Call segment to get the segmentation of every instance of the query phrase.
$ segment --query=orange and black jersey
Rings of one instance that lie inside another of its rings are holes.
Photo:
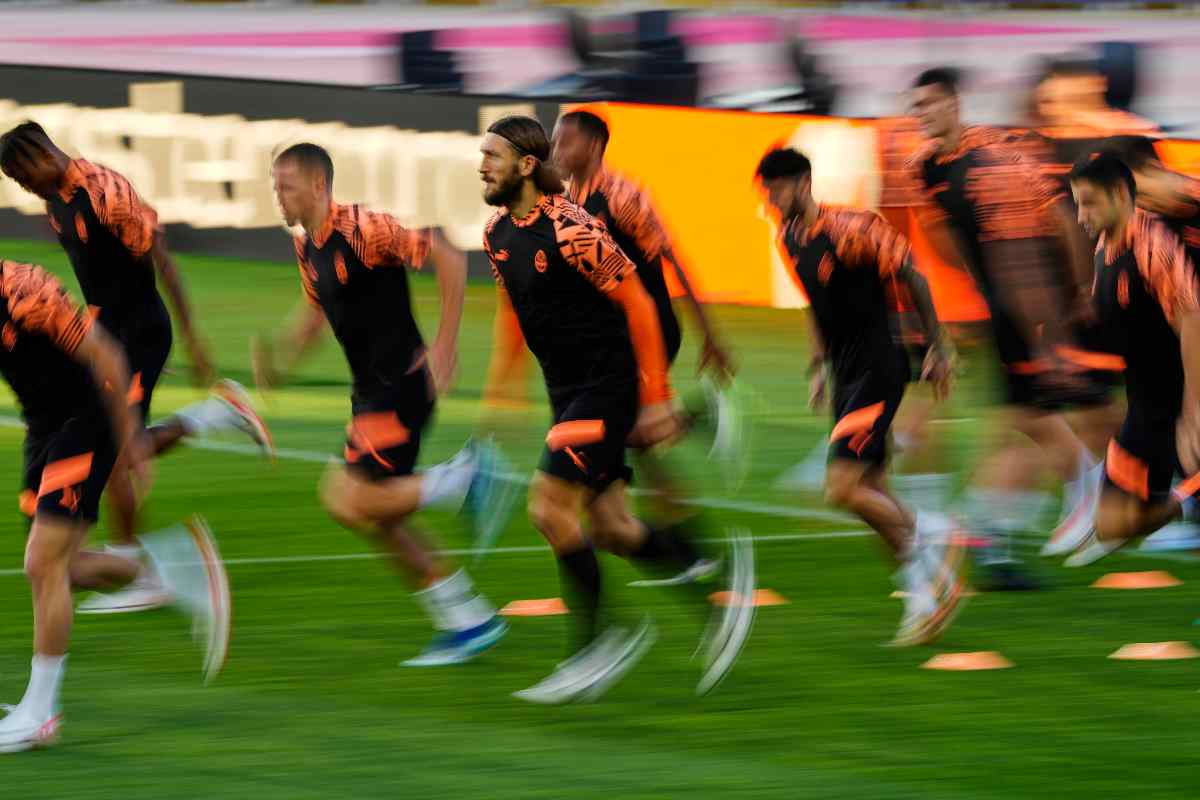
[[[874,213],[827,207],[822,205],[814,222],[806,228],[800,216],[787,221],[780,234],[781,243],[793,266],[792,275],[808,298],[829,359],[839,381],[851,380],[871,370],[892,371],[896,362],[891,318],[895,304],[894,283],[900,270],[910,256],[910,245],[897,230]]]
[[[1185,182],[1183,195],[1171,207],[1158,210],[1158,214],[1166,225],[1181,239],[1189,257],[1194,265],[1200,264],[1200,181],[1189,178]]]
[[[157,213],[140,198],[127,180],[116,172],[82,159],[74,159],[68,166],[58,193],[47,201],[49,221],[71,262],[86,303],[98,309],[100,322],[127,346],[148,336],[170,336],[169,316],[158,292],[151,253],[158,227]]]
[[[677,352],[681,341],[680,325],[674,311],[664,272],[664,259],[670,243],[647,191],[619,174],[603,169],[584,184],[571,183],[568,188],[568,197],[592,216],[604,223],[617,244],[635,265],[643,285],[655,303],[668,353]]]
[[[1049,211],[1061,196],[1061,191],[1010,137],[1006,132],[981,126],[966,128],[957,148],[949,154],[938,154],[934,143],[927,144],[913,158],[910,165],[932,211],[933,220],[944,222],[954,231],[983,294],[991,303],[997,280],[1023,280],[1030,276],[1010,275],[1016,264],[986,264],[985,251],[988,243],[1014,240],[1047,239],[1056,233],[1054,216]],[[1026,269],[1047,269],[1049,265],[1039,260],[1020,267]]]
[[[427,258],[431,241],[429,231],[409,231],[387,214],[369,211],[357,205],[333,204],[320,231],[295,237],[294,244],[303,290],[307,302],[323,311],[350,364],[355,396],[364,397],[380,394],[401,383],[404,377],[423,366],[425,353],[423,341],[412,312],[406,268],[419,269]]]
[[[1128,223],[1121,240],[1109,242],[1102,234],[1097,246],[1095,262],[1096,275],[1093,291],[1097,313],[1108,343],[1125,359],[1130,413],[1148,421],[1170,422],[1179,415],[1184,385],[1184,375],[1179,337],[1174,326],[1179,315],[1200,310],[1200,290],[1194,265],[1188,256],[1183,243],[1160,219],[1139,209]]]
[[[39,267],[10,261],[0,261],[0,371],[12,389],[29,424],[60,422],[81,408],[94,408],[97,401],[87,370],[70,357],[79,346],[92,325],[92,316],[84,314],[73,304],[57,279]]]
[[[669,398],[663,342],[654,306],[636,278],[636,268],[612,238],[604,224],[561,195],[545,195],[523,219],[515,219],[503,208],[486,225],[483,241],[501,291],[502,313],[514,313],[529,347],[541,365],[549,393],[553,401],[603,386],[641,385],[643,403]]]

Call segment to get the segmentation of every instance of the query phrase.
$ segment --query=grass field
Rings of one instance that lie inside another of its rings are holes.
[[[744,379],[757,393],[754,473],[734,504],[694,444],[684,450],[715,526],[746,525],[758,539],[759,580],[791,603],[762,609],[738,667],[716,693],[700,701],[692,695],[699,667],[689,660],[702,622],[666,591],[625,588],[635,573],[621,561],[606,559],[607,584],[629,614],[650,610],[659,623],[659,642],[636,670],[597,705],[533,708],[509,696],[543,677],[563,654],[564,617],[516,619],[506,640],[479,661],[454,670],[416,671],[396,666],[426,643],[428,625],[386,565],[323,514],[314,491],[321,463],[287,456],[274,467],[245,454],[183,448],[161,461],[147,515],[153,528],[202,512],[219,536],[235,595],[235,627],[228,666],[212,687],[200,686],[200,658],[183,620],[169,612],[77,620],[64,696],[66,723],[59,748],[0,760],[2,796],[8,798],[514,798],[922,798],[1193,797],[1200,661],[1121,662],[1106,657],[1124,643],[1198,639],[1194,587],[1200,566],[1190,555],[1161,560],[1133,553],[1076,572],[1039,564],[1046,592],[975,597],[938,647],[899,651],[880,647],[892,634],[900,612],[879,547],[857,523],[824,512],[818,498],[780,495],[770,487],[775,476],[809,450],[828,424],[804,410],[803,327],[798,313],[721,307],[720,323],[736,347]],[[277,328],[300,295],[292,266],[183,257],[192,296],[223,373],[249,383],[247,339],[253,332]],[[280,447],[297,453],[338,453],[348,408],[347,373],[332,339],[265,408]],[[11,486],[13,501],[0,550],[0,701],[17,702],[28,678],[31,611],[20,566],[25,527],[16,512],[21,430],[0,427],[0,486]],[[475,427],[489,347],[493,289],[477,284],[469,288],[458,389],[442,403],[422,456],[427,465],[453,454]],[[495,602],[559,595],[555,562],[520,515],[495,552],[474,574]],[[983,366],[978,363],[941,424],[961,468],[985,442]],[[506,441],[522,470],[532,470],[547,417],[540,388],[531,382],[532,409],[511,417]],[[1013,669],[962,674],[918,669],[935,652],[997,650],[1016,663]],[[1169,568],[1185,585],[1156,591],[1114,592],[1088,588],[1105,571]],[[196,397],[177,356],[154,409],[160,416]],[[61,273],[67,266],[57,247],[0,241],[3,258],[38,261]],[[451,548],[470,547],[460,519],[431,513],[422,519]],[[417,313],[427,333],[434,331],[437,303],[432,279],[414,278]],[[678,386],[692,383],[693,351],[686,350],[677,367]]]

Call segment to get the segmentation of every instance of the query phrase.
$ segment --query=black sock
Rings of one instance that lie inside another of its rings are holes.
[[[558,555],[562,585],[566,604],[578,622],[577,630],[579,638],[577,650],[587,645],[596,637],[602,585],[598,561],[594,550],[589,543],[580,549]]]
[[[703,557],[694,539],[685,528],[685,522],[661,527],[646,525],[646,538],[640,546],[630,554],[634,560],[652,562],[658,565],[676,567],[682,570],[689,567]]]

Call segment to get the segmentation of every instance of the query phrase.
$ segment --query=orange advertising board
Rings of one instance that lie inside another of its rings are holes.
[[[648,186],[676,251],[703,301],[787,308],[806,305],[789,276],[774,241],[776,225],[767,212],[753,175],[759,160],[772,146],[791,145],[803,150],[813,161],[813,191],[818,201],[882,210],[890,221],[909,235],[918,265],[929,278],[940,316],[949,321],[967,322],[987,318],[986,308],[967,273],[938,259],[908,208],[881,208],[881,132],[884,126],[878,121],[602,103],[583,106],[606,119],[612,133],[606,156],[610,167]],[[1158,143],[1165,164],[1180,171],[1200,175],[1200,142],[1168,140]]]

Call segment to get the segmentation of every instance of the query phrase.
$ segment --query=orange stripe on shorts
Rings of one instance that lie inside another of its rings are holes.
[[[37,497],[42,497],[55,491],[82,483],[89,476],[93,459],[93,452],[83,454],[47,464],[42,473],[42,480]]]
[[[1117,355],[1084,350],[1066,346],[1057,346],[1055,352],[1063,359],[1077,366],[1090,370],[1122,372],[1126,369],[1125,359]]]
[[[20,513],[27,517],[31,518],[35,516],[37,507],[37,494],[31,490],[27,489],[21,492],[18,499],[18,506]]]
[[[1123,448],[1114,439],[1109,442],[1106,458],[1106,471],[1108,476],[1117,487],[1145,501],[1149,500],[1149,469],[1147,464]]]
[[[885,403],[881,401],[875,404],[849,412],[838,420],[830,436],[830,442],[855,434],[870,430],[884,413]]]
[[[546,437],[546,443],[551,451],[558,451],[568,447],[580,447],[602,441],[605,435],[605,424],[603,420],[575,420],[557,424],[551,428]]]
[[[127,405],[131,406],[140,403],[144,398],[144,391],[142,383],[142,376],[141,372],[137,372],[131,377],[129,389],[127,396]]]
[[[1193,495],[1200,491],[1200,473],[1195,473],[1178,484],[1173,490],[1173,494],[1178,501],[1182,502]]]

